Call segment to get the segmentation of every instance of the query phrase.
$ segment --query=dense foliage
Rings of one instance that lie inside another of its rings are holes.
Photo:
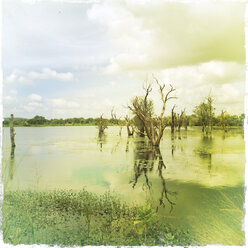
[[[14,118],[14,126],[80,126],[82,125],[97,126],[99,121],[99,118],[86,118],[86,119],[82,117],[76,118],[71,118],[61,119],[63,118],[57,119],[51,119],[49,120],[42,116],[36,116],[30,119],[22,118]],[[115,120],[111,119],[110,120],[106,119],[104,119],[107,124],[110,125],[116,125],[116,124]],[[3,125],[5,126],[9,126],[9,122],[10,118],[4,118]],[[122,124],[125,125],[125,121],[121,121]]]
[[[3,206],[3,219],[2,226],[4,242],[15,244],[22,244],[77,245],[130,245],[135,246],[144,244],[149,246],[154,245],[180,245],[185,246],[194,244],[195,242],[186,230],[182,231],[174,228],[166,222],[166,218],[162,218],[159,214],[152,209],[151,205],[147,204],[144,206],[130,206],[121,202],[118,197],[109,193],[102,195],[96,195],[85,190],[77,191],[46,191],[42,192],[34,191],[15,191],[5,192]]]
[[[57,119],[53,119],[49,120],[44,117],[40,116],[36,116],[30,119],[20,118],[14,118],[14,126],[67,126],[65,125],[72,126],[82,126],[80,125],[97,126],[98,124],[99,118],[86,118],[86,119],[82,117],[77,118]],[[227,126],[243,126],[244,114],[239,115],[231,115],[227,113],[225,117]],[[191,115],[186,116],[188,124],[192,126],[200,126],[202,125],[201,120],[197,117],[196,113]],[[213,117],[213,126],[220,126],[222,125],[221,116],[222,115],[218,115]],[[112,119],[105,119],[107,123],[108,126],[117,125],[116,121]],[[5,126],[9,126],[9,122],[10,118],[4,118],[3,125]],[[121,125],[125,126],[125,122],[124,120],[120,120]],[[133,120],[138,126],[138,122],[137,118]],[[170,117],[164,117],[168,120],[168,124],[170,121]]]
[[[239,115],[231,115],[227,114],[226,117],[226,125],[229,126],[243,126],[244,114]],[[194,114],[189,116],[189,122],[191,126],[201,126],[201,122],[198,117]],[[213,121],[212,119],[213,125],[214,126],[222,126],[221,115],[217,115],[219,116],[213,116]]]

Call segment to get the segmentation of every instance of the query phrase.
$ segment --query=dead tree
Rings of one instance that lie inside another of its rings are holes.
[[[174,110],[176,106],[177,105],[174,105],[171,111],[171,133],[174,133],[175,128],[176,116],[176,112],[175,114]]]
[[[184,114],[185,110],[184,110],[182,111],[181,111],[180,115],[178,114],[177,129],[178,132],[180,132],[183,122],[184,118]]]
[[[154,105],[152,100],[148,98],[149,93],[152,91],[151,84],[147,84],[147,82],[146,81],[143,85],[143,89],[145,90],[146,94],[144,97],[138,97],[138,96],[133,99],[132,102],[135,102],[136,105],[139,105],[140,112],[147,118],[152,118],[152,117],[154,110]],[[144,124],[142,119],[138,115],[134,113],[133,123],[134,125],[134,131],[141,137],[145,137],[146,133]]]
[[[98,125],[99,137],[101,137],[103,135],[104,131],[107,127],[107,125],[106,120],[101,117],[103,117],[103,113],[98,120]]]
[[[15,143],[15,136],[14,125],[13,124],[14,118],[13,114],[11,114],[9,126],[10,126],[10,135],[11,143],[11,147],[15,147],[16,146]]]
[[[116,124],[120,126],[119,135],[120,137],[121,135],[123,126],[122,128],[122,126],[120,120],[120,118],[117,118],[117,116],[114,110],[114,106],[111,111],[111,116],[114,121],[115,119]]]
[[[213,98],[209,95],[207,98],[208,114],[208,131],[211,135],[212,134],[213,124],[214,111],[213,102]]]
[[[185,130],[186,131],[187,131],[189,122],[189,118],[186,114],[184,117],[183,123]]]
[[[220,119],[220,123],[224,132],[227,132],[226,117],[226,111],[221,110],[223,111],[221,111]]]
[[[134,128],[133,127],[132,122],[128,115],[127,114],[125,118],[127,130],[128,136],[132,136],[134,132]]]
[[[143,112],[143,107],[140,103],[137,96],[136,96],[128,107],[135,115],[137,115],[144,125],[146,134],[150,141],[153,146],[159,146],[161,138],[162,138],[164,130],[166,126],[166,121],[164,117],[165,109],[167,101],[171,99],[176,98],[169,95],[176,90],[170,84],[170,90],[165,94],[164,92],[165,88],[165,84],[162,85],[159,83],[157,78],[153,76],[154,79],[159,88],[160,96],[161,96],[162,106],[161,111],[159,116],[155,116],[149,115]],[[145,89],[146,93],[144,99],[144,104],[147,104],[147,99],[149,95],[149,94],[152,90],[151,85],[150,83]]]

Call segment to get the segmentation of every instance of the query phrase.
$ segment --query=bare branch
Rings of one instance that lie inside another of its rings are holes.
[[[176,97],[169,95],[175,90],[172,85],[170,85],[170,89],[165,95],[165,84],[160,84],[157,78],[152,74],[152,76],[158,86],[161,98],[162,104],[162,108],[159,116],[155,117],[154,116],[149,107],[150,105],[150,101],[148,101],[148,98],[149,94],[152,90],[152,85],[151,83],[147,84],[143,84],[143,89],[145,90],[145,94],[144,98],[135,97],[128,106],[128,107],[139,119],[141,121],[145,131],[153,146],[158,146],[163,135],[163,132],[166,126],[166,121],[164,117],[166,103],[168,100],[176,98]],[[151,100],[151,107],[153,102]]]
[[[169,91],[167,93],[164,100],[166,103],[169,99],[178,98],[176,97],[168,97],[174,90],[175,92],[175,90],[171,84],[170,83],[170,87],[171,87]]]
[[[147,80],[144,85],[143,83],[143,89],[144,89],[146,93],[144,98],[144,102],[146,106],[147,104],[147,99],[149,94],[152,90],[152,83],[147,84]]]

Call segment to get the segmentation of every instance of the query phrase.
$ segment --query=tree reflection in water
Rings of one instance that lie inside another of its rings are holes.
[[[200,141],[200,142],[195,150],[195,154],[199,156],[199,158],[203,160],[208,166],[208,170],[209,174],[211,174],[212,164],[212,152],[214,143],[213,140],[212,136],[203,136]]]
[[[107,139],[107,135],[104,133],[100,134],[99,134],[97,138],[97,144],[99,144],[100,152],[102,152],[103,148],[103,144],[106,144]]]
[[[181,142],[182,139],[187,139],[187,132],[185,131],[183,132],[182,130],[182,134],[181,136],[181,132],[172,133],[171,136],[171,154],[174,159],[175,152],[180,149],[182,153],[183,151],[184,153],[184,147],[182,143]]]
[[[126,145],[125,151],[126,153],[130,151],[129,150],[130,141],[133,137],[128,136],[127,140]]]
[[[11,149],[10,156],[9,171],[8,176],[9,174],[9,179],[10,181],[13,180],[14,173],[15,157],[15,147],[12,146]]]
[[[2,180],[4,184],[4,189],[6,190],[8,187],[9,182],[13,180],[16,168],[15,157],[15,146],[12,146],[11,148],[10,155],[10,159],[4,162],[3,160],[2,175]]]
[[[149,178],[149,174],[153,171],[155,166],[157,166],[158,175],[161,180],[161,184],[162,188],[161,193],[159,199],[159,205],[165,208],[165,199],[169,203],[171,208],[170,211],[172,211],[175,204],[174,202],[170,200],[169,195],[176,195],[176,192],[172,192],[167,189],[166,185],[166,181],[163,175],[163,172],[166,168],[161,152],[159,148],[150,146],[146,140],[140,140],[135,142],[134,153],[134,164],[133,168],[134,174],[134,178],[130,182],[133,188],[135,188],[139,180],[144,176],[145,182],[143,185],[143,190],[146,186],[151,192],[152,187],[152,183]],[[158,206],[157,209],[158,211]]]

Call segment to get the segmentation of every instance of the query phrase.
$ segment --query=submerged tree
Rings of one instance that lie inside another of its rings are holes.
[[[103,113],[98,120],[97,123],[98,121],[98,129],[99,133],[98,131],[99,136],[102,136],[104,132],[104,131],[107,127],[107,120],[102,118],[103,117]]]
[[[143,85],[143,89],[144,89],[146,93],[144,97],[137,96],[131,100],[131,106],[138,106],[139,112],[139,114],[138,114],[133,111],[132,111],[134,115],[133,121],[134,125],[134,129],[137,134],[141,137],[144,137],[146,133],[145,134],[146,130],[144,122],[142,117],[141,119],[141,115],[148,119],[151,119],[154,114],[154,105],[152,100],[148,98],[149,93],[152,91],[151,84],[147,84],[147,83]],[[130,106],[128,106],[129,108],[130,110]]]
[[[185,110],[183,110],[182,112],[181,110],[180,116],[178,113],[177,122],[177,131],[180,132],[181,130],[182,124],[183,126],[184,116]]]
[[[183,125],[186,131],[187,131],[189,123],[189,119],[190,121],[189,117],[189,115],[188,117],[185,113],[183,121]]]
[[[132,100],[130,105],[128,106],[135,116],[137,116],[139,120],[140,120],[144,127],[146,136],[148,137],[150,141],[153,146],[159,146],[164,130],[166,126],[166,121],[164,117],[165,109],[167,101],[175,97],[170,96],[170,95],[175,89],[170,84],[170,89],[167,93],[163,92],[165,91],[165,84],[162,85],[159,83],[157,78],[153,76],[154,79],[156,83],[159,88],[162,104],[160,115],[156,116],[153,111],[153,101],[148,99],[149,94],[152,90],[151,83],[144,87],[144,89],[146,93],[144,97],[136,97]]]
[[[11,143],[11,147],[15,147],[16,146],[15,143],[15,135],[14,126],[13,121],[14,123],[14,118],[13,114],[11,114],[9,126],[10,126],[10,135]]]
[[[133,122],[127,114],[125,118],[126,123],[127,131],[128,136],[132,136],[134,132]]]
[[[213,98],[210,96],[208,96],[207,99],[208,115],[208,131],[211,135],[212,132],[213,126],[214,110],[213,103]]]
[[[111,111],[111,116],[112,120],[114,120],[116,124],[120,126],[119,135],[120,137],[121,135],[123,126],[121,125],[120,118],[117,118],[116,112],[114,110],[114,106]]]
[[[174,133],[176,122],[176,112],[175,114],[174,110],[176,106],[175,104],[172,108],[171,113],[171,133]]]
[[[222,128],[224,132],[227,132],[227,124],[226,115],[226,111],[222,110],[221,112],[220,119],[220,123]]]
[[[194,112],[198,118],[199,122],[202,127],[202,132],[205,132],[206,131],[207,121],[207,106],[203,101],[202,103],[195,107]]]
[[[198,118],[199,122],[202,127],[202,132],[207,135],[212,133],[213,123],[214,114],[213,99],[211,96],[208,96],[205,102],[200,103],[199,105],[195,107],[194,112]]]

